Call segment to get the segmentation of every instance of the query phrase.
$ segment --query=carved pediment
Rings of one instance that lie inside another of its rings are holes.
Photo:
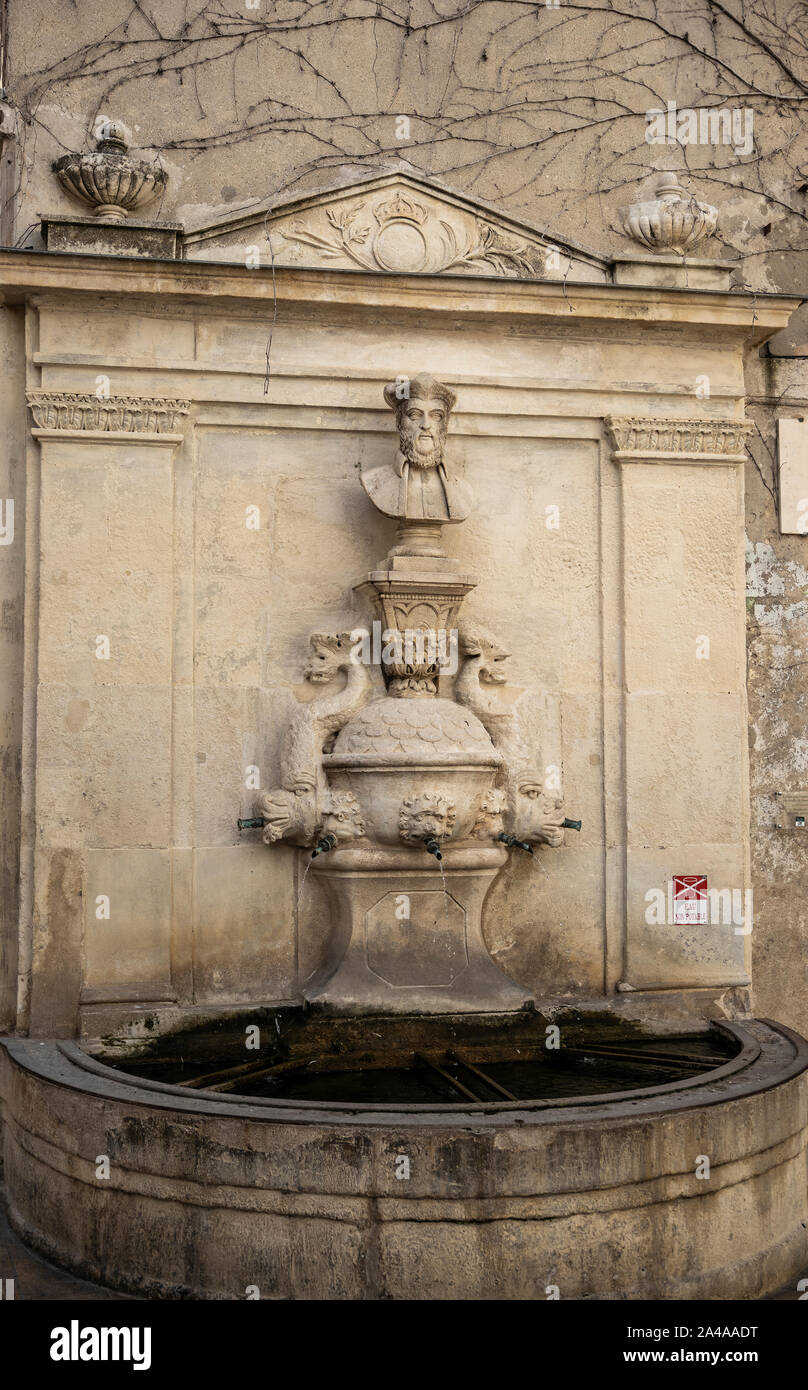
[[[440,274],[603,281],[607,278],[605,260],[561,239],[555,239],[477,202],[408,173],[400,172],[371,178],[277,205],[270,211],[255,211],[185,233],[185,257],[196,260],[235,260],[247,264],[364,270],[371,273]]]

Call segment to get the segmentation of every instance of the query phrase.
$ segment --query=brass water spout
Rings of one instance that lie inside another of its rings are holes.
[[[442,855],[439,843],[433,836],[424,837],[424,843],[429,853],[433,855],[438,861],[442,860]]]
[[[333,834],[329,833],[321,838],[317,843],[311,854],[312,860],[320,854],[325,853],[333,849],[337,843],[337,837]]]

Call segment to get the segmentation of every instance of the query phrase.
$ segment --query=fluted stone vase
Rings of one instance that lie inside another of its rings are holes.
[[[125,222],[129,213],[146,205],[164,192],[168,176],[159,163],[134,159],[127,152],[130,141],[129,132],[120,121],[108,122],[94,152],[68,154],[55,161],[53,169],[63,187],[72,195],[93,208],[98,221],[105,223]]]

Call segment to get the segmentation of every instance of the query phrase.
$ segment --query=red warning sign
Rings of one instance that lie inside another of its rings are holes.
[[[706,875],[679,875],[673,877],[673,924],[706,924],[708,920],[708,885]]]

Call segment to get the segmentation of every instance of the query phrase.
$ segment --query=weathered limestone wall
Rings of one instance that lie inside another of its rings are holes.
[[[749,412],[759,426],[749,445],[753,460],[747,467],[747,513],[748,560],[747,607],[750,738],[752,869],[755,894],[754,972],[759,1011],[787,1019],[804,1031],[808,1023],[808,844],[805,831],[784,828],[780,793],[808,790],[808,538],[778,533],[779,480],[776,419],[804,418],[808,404],[808,379],[805,359],[754,356],[747,372]]]
[[[25,354],[39,518],[29,541],[28,586],[39,598],[28,627],[28,659],[38,666],[35,748],[26,748],[26,775],[37,792],[22,820],[36,827],[29,1025],[33,1034],[103,1033],[127,1017],[293,999],[322,957],[328,925],[314,882],[299,883],[306,855],[240,839],[236,819],[253,813],[257,786],[276,785],[279,740],[297,700],[313,696],[302,677],[310,631],[337,631],[369,618],[351,591],[388,549],[392,535],[359,486],[359,469],[388,461],[396,442],[381,387],[403,371],[429,370],[450,380],[459,393],[448,450],[478,498],[474,515],[448,539],[452,555],[480,581],[467,601],[468,618],[488,625],[513,655],[508,699],[544,700],[561,711],[561,756],[568,813],[583,818],[584,831],[562,849],[512,861],[493,891],[484,922],[490,950],[512,976],[543,999],[612,997],[615,988],[726,991],[748,982],[747,939],[727,928],[648,927],[646,893],[697,862],[713,883],[746,883],[741,483],[740,442],[669,449],[625,417],[689,418],[693,375],[708,370],[714,384],[708,419],[741,418],[743,340],[784,323],[790,304],[657,292],[611,287],[439,279],[425,298],[422,281],[278,270],[280,304],[267,395],[263,395],[271,279],[237,266],[158,268],[72,257],[69,288],[58,289],[64,262],[33,263],[22,252],[3,263],[8,285],[37,281]],[[54,403],[62,392],[80,393],[87,409],[71,426]],[[714,633],[714,662],[690,660],[699,630]],[[537,756],[554,763],[560,745],[551,720]],[[698,799],[680,771],[693,755],[700,765]],[[132,429],[104,411],[138,409]]]
[[[0,616],[0,870],[0,1031],[13,1028],[16,1016],[17,994],[19,890],[20,885],[21,759],[23,735],[25,539],[26,507],[25,341],[24,314],[19,310],[4,310],[0,312],[0,374],[4,386],[0,394]]]

